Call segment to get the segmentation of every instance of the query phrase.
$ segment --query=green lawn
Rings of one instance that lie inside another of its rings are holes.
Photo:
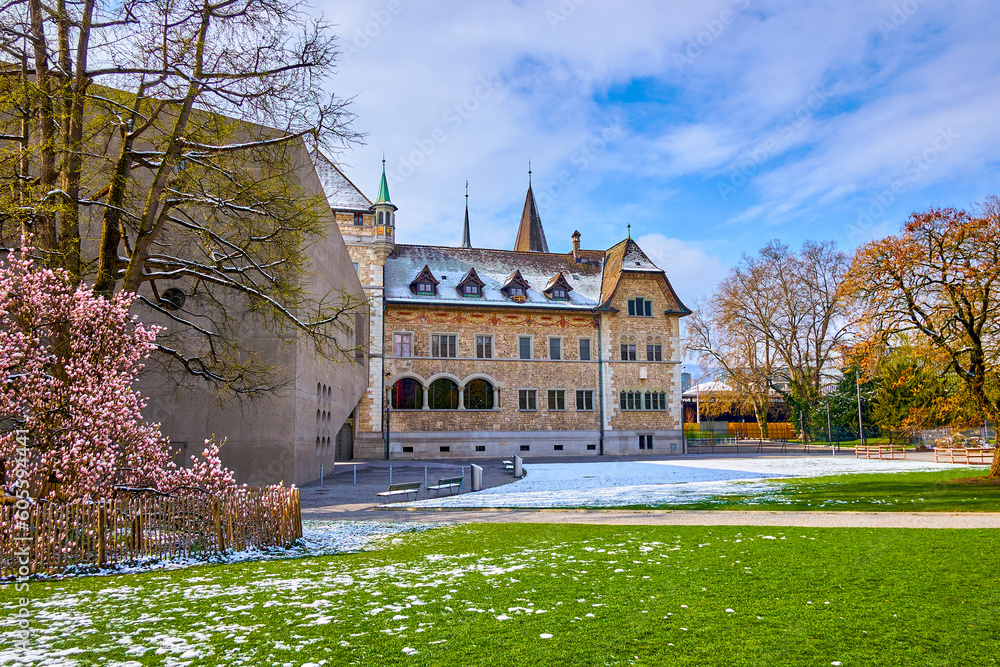
[[[997,665],[1000,648],[996,611],[1000,606],[1000,581],[996,564],[1000,530],[799,529],[748,527],[628,527],[500,524],[458,526],[398,537],[376,552],[296,560],[206,566],[182,570],[32,583],[30,591],[35,662],[20,664],[99,665],[511,665],[552,666],[604,665]],[[9,635],[13,594],[9,586],[0,591],[0,665],[14,664]]]
[[[726,495],[694,503],[654,506],[669,509],[724,509],[793,510],[992,512],[1000,511],[1000,486],[954,483],[949,480],[973,478],[985,480],[988,471],[982,466],[941,471],[886,473],[863,473],[789,480],[777,491],[764,494]],[[649,505],[638,505],[631,508],[649,508]]]

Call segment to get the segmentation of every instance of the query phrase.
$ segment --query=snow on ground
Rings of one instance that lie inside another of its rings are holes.
[[[795,477],[812,477],[851,473],[896,472],[949,469],[952,465],[910,460],[869,460],[850,457],[811,457],[683,459],[658,461],[526,464],[527,477],[515,482],[477,492],[404,503],[416,507],[487,507],[510,508],[606,507],[665,503],[678,504],[698,502],[713,496],[736,494],[758,494],[762,496],[776,492],[783,484],[776,479]]]
[[[321,556],[370,550],[376,548],[381,541],[392,538],[402,533],[420,531],[441,527],[442,523],[409,523],[378,521],[303,521],[303,537],[298,544],[289,548],[253,549],[200,558],[190,557],[179,557],[168,559],[142,559],[115,567],[101,570],[93,567],[70,567],[58,576],[70,576],[82,574],[118,574],[144,572],[152,570],[177,569],[210,563],[231,563]]]

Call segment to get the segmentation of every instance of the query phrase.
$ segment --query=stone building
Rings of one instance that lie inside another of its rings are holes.
[[[339,172],[326,189],[338,224],[370,302],[369,387],[340,436],[339,457],[362,459],[578,455],[667,454],[683,452],[679,319],[689,313],[665,275],[630,237],[607,250],[582,250],[580,232],[573,233],[571,253],[550,253],[530,183],[513,250],[472,248],[467,204],[462,247],[398,245],[395,238],[396,207],[390,200],[384,168],[378,194],[373,204]]]

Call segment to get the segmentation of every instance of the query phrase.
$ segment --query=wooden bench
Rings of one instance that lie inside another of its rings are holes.
[[[439,479],[436,485],[427,486],[427,492],[434,491],[436,496],[439,491],[441,491],[454,489],[456,493],[459,493],[464,483],[464,476],[460,476],[456,477],[446,478]]]
[[[946,462],[964,464],[970,464],[974,463],[985,464],[991,464],[996,451],[996,448],[939,448],[935,447],[934,451],[935,457],[935,462],[942,462],[943,458]]]
[[[384,498],[388,500],[395,496],[406,496],[410,494],[415,498],[419,491],[422,482],[408,482],[410,483],[390,484],[387,491],[376,493],[378,499]]]
[[[906,449],[905,445],[897,445],[875,444],[873,445],[859,445],[855,446],[855,454],[856,458],[860,458],[863,453],[865,459],[875,458],[882,459],[893,459],[897,458],[896,454],[900,454],[902,459],[906,459]]]

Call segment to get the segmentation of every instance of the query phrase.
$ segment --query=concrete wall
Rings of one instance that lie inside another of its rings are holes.
[[[349,350],[357,344],[354,313],[348,313],[336,335],[339,346],[349,352],[335,361],[320,355],[312,342],[295,332],[279,336],[248,316],[239,332],[242,342],[277,370],[282,387],[269,395],[251,402],[219,398],[213,385],[190,378],[169,376],[171,372],[152,364],[143,374],[138,388],[150,400],[144,415],[148,420],[161,422],[161,431],[175,443],[187,443],[186,454],[199,454],[203,440],[214,434],[218,442],[228,439],[222,450],[222,461],[235,472],[239,482],[260,485],[280,482],[302,484],[319,478],[321,465],[331,468],[334,462],[336,432],[352,412],[368,385],[367,328],[363,326],[359,336],[363,351],[360,360]],[[342,292],[356,303],[365,325],[369,317],[364,292],[330,209],[326,209],[326,234],[307,243],[303,279],[308,294],[318,296]],[[296,159],[298,181],[306,197],[322,196],[321,187],[303,146]],[[145,321],[171,327],[171,323],[166,317],[142,314]]]

